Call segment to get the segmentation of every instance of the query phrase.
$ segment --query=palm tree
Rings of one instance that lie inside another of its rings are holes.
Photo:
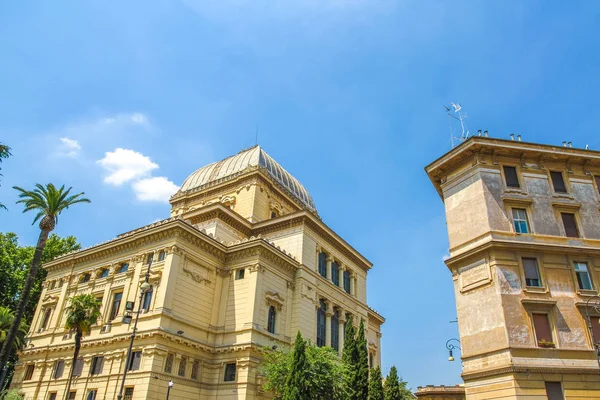
[[[69,299],[70,303],[66,308],[67,314],[65,328],[75,332],[75,345],[69,378],[65,394],[65,399],[68,399],[69,394],[76,362],[78,358],[81,346],[81,340],[84,334],[89,334],[92,326],[95,324],[100,316],[100,304],[96,298],[90,294],[80,294]]]
[[[20,296],[16,313],[0,352],[0,366],[4,370],[22,320],[29,298],[31,290],[33,286],[41,264],[42,256],[49,234],[55,227],[58,221],[58,217],[63,210],[76,203],[90,203],[89,199],[82,197],[85,193],[70,194],[72,188],[65,190],[64,185],[57,189],[51,182],[45,186],[38,184],[33,191],[28,191],[16,186],[13,188],[20,192],[17,204],[22,203],[25,207],[23,212],[37,211],[33,224],[40,220],[39,227],[41,231],[38,240],[31,265]],[[4,377],[0,376],[0,388],[2,387]]]
[[[10,151],[10,147],[7,146],[0,143],[0,164],[2,161],[2,159],[6,159],[7,158],[11,155]],[[6,209],[6,208],[1,202],[0,205],[0,209]],[[1,177],[3,175],[1,174],[0,174]]]
[[[0,343],[3,343],[6,339],[11,325],[14,319],[14,313],[10,309],[6,307],[0,306]],[[13,346],[13,350],[18,350],[22,348],[29,328],[25,322],[26,321],[21,321],[21,323],[14,342]]]

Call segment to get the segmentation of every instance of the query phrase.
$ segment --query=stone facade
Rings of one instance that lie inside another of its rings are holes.
[[[231,170],[222,170],[219,179],[205,179],[197,186],[198,174],[192,174],[172,200],[172,217],[121,235],[110,241],[64,256],[45,265],[48,272],[26,347],[21,353],[12,386],[22,388],[26,399],[62,399],[71,365],[74,337],[64,329],[65,309],[69,297],[83,293],[94,294],[102,303],[102,318],[83,341],[77,376],[73,383],[74,399],[115,399],[120,384],[133,324],[122,323],[127,302],[134,302],[136,310],[143,304],[133,351],[137,352],[125,383],[125,399],[165,399],[169,380],[175,382],[170,394],[173,399],[260,399],[271,397],[261,389],[265,381],[259,369],[265,350],[289,348],[297,331],[316,344],[318,315],[326,321],[325,344],[343,346],[342,330],[346,319],[365,320],[372,363],[379,366],[382,317],[366,305],[366,282],[371,263],[322,222],[312,205],[312,200],[280,166],[271,164],[267,168],[260,163],[241,164]],[[140,296],[140,286],[149,267],[152,295]],[[262,161],[266,154],[261,148],[252,148],[219,163],[224,165],[258,150]],[[326,258],[326,273],[319,273],[319,258]]]
[[[596,302],[600,280],[600,152],[479,137],[469,139],[425,168],[445,205],[451,256],[446,262],[454,281],[459,330],[462,350],[463,372],[467,399],[584,399],[600,398],[600,371],[593,344],[600,339],[599,313],[590,308],[592,326],[588,327],[586,316],[586,301]]]
[[[420,400],[465,400],[465,391],[464,386],[460,385],[452,386],[448,386],[440,385],[442,386],[426,385],[428,386],[418,387],[416,392],[415,397]]]

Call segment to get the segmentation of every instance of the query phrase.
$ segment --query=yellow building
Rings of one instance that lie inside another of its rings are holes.
[[[150,265],[149,280],[153,290],[144,295],[132,360],[125,385],[124,399],[165,399],[169,380],[175,382],[170,394],[172,399],[258,399],[270,397],[261,390],[264,383],[259,366],[265,349],[288,348],[298,331],[314,343],[342,350],[344,322],[349,318],[366,321],[371,364],[380,365],[380,328],[385,319],[366,305],[367,274],[372,264],[339,236],[320,219],[311,197],[300,183],[259,147],[255,146],[223,160],[201,168],[189,176],[171,200],[171,218],[123,234],[107,242],[64,256],[45,265],[48,274],[35,315],[27,347],[21,354],[13,385],[22,389],[27,399],[63,399],[74,346],[72,335],[64,329],[67,299],[76,294],[91,293],[102,303],[102,318],[83,342],[80,359],[76,364],[71,399],[116,399],[133,325],[122,321],[128,302],[138,308],[141,284]]]
[[[599,312],[591,309],[591,330],[586,321],[586,301],[596,302],[600,280],[600,152],[566,147],[559,147],[473,136],[425,168],[444,203],[450,246],[450,257],[446,262],[454,281],[465,385],[467,399],[600,399],[600,371],[593,344],[600,339]]]

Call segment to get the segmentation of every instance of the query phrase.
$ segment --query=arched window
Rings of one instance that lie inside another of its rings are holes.
[[[159,253],[158,261],[163,261],[165,260],[166,254],[164,250],[161,250]]]
[[[172,369],[174,360],[174,354],[168,354],[165,363],[164,372],[167,373],[172,373]]]
[[[321,347],[326,345],[326,311],[327,307],[325,301],[320,299],[320,306],[317,312],[317,346]]]
[[[320,252],[318,256],[318,271],[320,275],[326,278],[327,276],[327,254],[323,252]]]
[[[268,319],[267,328],[268,332],[275,334],[276,312],[276,311],[274,306],[270,306],[269,308],[268,315]]]
[[[339,310],[336,308],[331,319],[331,346],[334,350],[339,351]]]

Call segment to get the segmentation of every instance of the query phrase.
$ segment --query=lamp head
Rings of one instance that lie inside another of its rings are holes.
[[[168,384],[168,385],[171,389],[174,385],[174,383],[171,379]]]
[[[141,284],[140,289],[142,293],[146,293],[151,289],[151,285],[147,282],[145,282]]]
[[[449,354],[448,361],[452,362],[453,361],[455,360],[453,356],[453,351],[451,350],[449,350]]]

